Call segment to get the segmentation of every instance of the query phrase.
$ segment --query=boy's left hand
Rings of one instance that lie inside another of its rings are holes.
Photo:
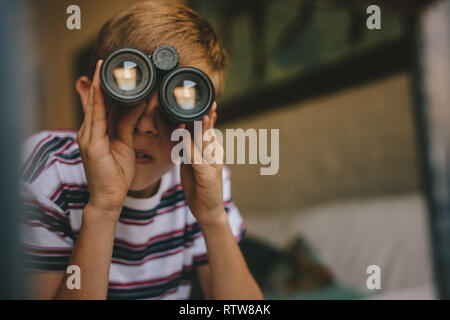
[[[197,137],[198,141],[189,140],[185,146],[190,157],[191,164],[181,163],[180,170],[181,182],[187,202],[191,211],[201,226],[213,225],[222,222],[226,216],[223,204],[223,187],[222,183],[223,155],[223,149],[214,134],[214,142],[208,142],[201,141],[206,130],[213,129],[217,118],[216,107],[218,107],[215,102],[209,113],[202,118],[202,137]],[[212,163],[208,164],[202,156],[205,149],[211,143],[214,145],[214,152],[218,152],[222,161],[216,161],[217,163]],[[194,157],[202,160],[201,164],[194,163]],[[184,124],[178,128],[186,128]],[[196,146],[202,146],[201,150]]]

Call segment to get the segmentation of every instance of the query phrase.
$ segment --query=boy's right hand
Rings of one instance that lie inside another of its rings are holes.
[[[106,110],[100,86],[99,73],[102,61],[97,62],[96,69],[85,110],[85,116],[77,137],[90,193],[88,205],[102,211],[115,213],[114,217],[118,219],[125,199],[135,174],[134,128],[139,117],[145,108],[144,104],[122,111],[113,137],[107,135],[107,119]]]

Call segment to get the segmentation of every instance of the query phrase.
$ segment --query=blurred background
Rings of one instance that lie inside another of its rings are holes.
[[[449,190],[450,175],[448,171],[449,144],[448,119],[450,72],[450,6],[449,1],[278,0],[203,0],[173,1],[186,3],[201,13],[213,24],[227,51],[229,60],[225,94],[218,108],[218,128],[280,129],[280,161],[278,175],[260,176],[260,165],[229,165],[232,172],[232,194],[246,223],[247,233],[242,248],[250,268],[269,299],[329,299],[390,298],[423,299],[449,298],[450,245]],[[137,0],[93,1],[38,0],[10,2],[2,9],[7,15],[18,14],[19,20],[11,20],[6,29],[15,32],[19,55],[12,57],[22,62],[21,94],[15,96],[21,103],[20,136],[25,137],[44,129],[79,128],[82,118],[82,110],[75,89],[75,81],[84,71],[92,44],[100,28],[110,17],[133,4]],[[366,7],[376,3],[381,9],[381,30],[368,30]],[[68,30],[66,8],[74,3],[81,8],[81,30]],[[381,290],[370,290],[367,286],[367,267],[378,265],[381,271]]]

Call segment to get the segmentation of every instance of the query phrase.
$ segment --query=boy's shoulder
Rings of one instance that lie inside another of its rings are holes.
[[[57,142],[63,141],[72,141],[76,142],[78,130],[76,129],[69,129],[65,130],[43,130],[33,134],[29,136],[22,141],[22,155],[21,160],[24,161],[28,160],[29,157],[36,155],[39,151],[54,145],[57,145]]]
[[[21,161],[20,166],[21,170],[20,175],[22,181],[32,183],[36,180],[43,174],[53,169],[58,168],[58,173],[61,173],[61,167],[64,170],[79,170],[77,165],[82,163],[79,149],[77,141],[77,134],[78,130],[49,130],[41,131],[30,136],[23,141],[21,148]]]

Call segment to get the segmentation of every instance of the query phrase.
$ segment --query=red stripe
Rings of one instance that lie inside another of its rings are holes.
[[[174,191],[179,191],[177,190],[182,189],[182,185],[180,184],[176,184],[176,185],[170,188],[163,193],[162,196],[167,196]]]
[[[38,221],[34,221],[30,220],[26,222],[33,227],[42,227],[52,232],[52,233],[56,233],[58,235],[65,240],[66,236],[63,232],[56,231],[58,230],[52,228],[49,226],[42,223]]]
[[[24,202],[34,206],[46,213],[56,218],[59,218],[63,220],[68,223],[70,223],[70,220],[68,216],[68,213],[64,214],[62,214],[55,210],[47,207],[33,199],[26,199],[22,201]]]
[[[83,203],[85,204],[69,204],[68,207],[70,209],[84,209],[87,203]]]
[[[131,288],[152,285],[154,285],[162,283],[167,282],[182,275],[183,272],[189,272],[192,268],[192,266],[188,265],[183,265],[182,271],[178,271],[171,274],[165,277],[163,277],[152,279],[143,280],[130,282],[109,282],[109,287],[114,288]]]
[[[36,146],[34,148],[31,154],[28,158],[24,165],[24,168],[28,166],[30,162],[33,158],[36,152],[44,141],[53,136],[50,133],[48,136],[40,140]]]
[[[184,233],[186,231],[191,231],[196,223],[192,223],[194,224],[187,224],[184,228],[175,230],[168,232],[149,238],[146,242],[142,243],[132,243],[127,241],[123,239],[116,238],[115,241],[116,244],[119,244],[126,248],[131,249],[140,249],[145,248],[155,242],[171,238],[175,235],[180,235]],[[194,238],[195,240],[196,238],[197,234]]]
[[[146,225],[150,224],[155,220],[152,218],[148,220],[139,221],[127,219],[120,218],[119,221],[121,223],[128,225]]]
[[[135,243],[128,242],[122,239],[117,239],[116,238],[115,243],[122,245],[127,248],[132,249],[140,249],[145,248],[149,245],[160,240],[168,239],[169,238],[173,236],[178,234],[182,234],[185,230],[183,227],[183,229],[173,230],[173,231],[162,234],[149,238],[146,242],[138,244],[133,244]]]
[[[160,300],[170,294],[176,293],[178,291],[178,287],[171,289],[167,291],[163,294],[156,298],[156,300]]]
[[[207,253],[202,254],[197,256],[194,256],[193,260],[196,262],[204,260],[206,260],[208,257]]]
[[[68,132],[75,133],[79,131],[80,130],[76,128],[70,129],[71,128],[67,129],[53,129],[50,131],[55,132]]]
[[[165,213],[167,213],[173,211],[178,208],[182,207],[186,205],[186,203],[184,200],[181,204],[173,206],[174,207],[158,212],[157,211],[157,215],[161,215]]]
[[[245,228],[245,225],[242,221],[239,228],[239,231],[237,235],[235,237],[238,243],[240,241],[242,237],[242,233]]]
[[[76,164],[82,162],[81,158],[79,159],[69,161],[71,162],[61,159],[56,158],[46,165],[42,167],[38,174],[35,176],[37,177],[45,170],[53,164],[53,163],[58,162],[73,165],[71,164]],[[69,142],[65,145],[60,150],[53,154],[53,156],[56,156],[61,154],[66,150],[73,144],[76,142],[73,140],[69,140]]]
[[[73,165],[81,163],[83,161],[80,159],[76,160],[72,162],[66,161],[67,160],[57,159],[53,159],[49,165],[45,168],[41,169],[37,176],[39,176],[42,172],[44,170],[50,166],[55,162],[63,163],[64,164]]]

